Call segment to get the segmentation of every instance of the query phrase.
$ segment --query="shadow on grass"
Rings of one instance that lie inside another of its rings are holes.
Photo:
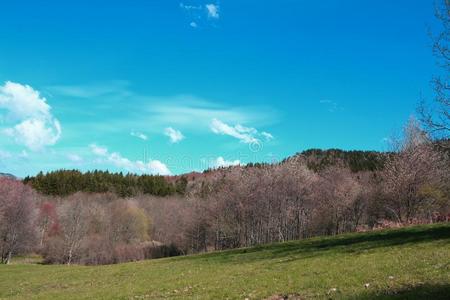
[[[354,296],[347,298],[350,300],[367,300],[371,299],[378,300],[392,300],[396,299],[407,300],[423,300],[421,299],[445,300],[449,299],[450,293],[450,284],[440,284],[434,285],[428,284],[424,284],[424,285],[409,287],[397,290],[391,290],[372,292],[367,292]]]
[[[270,259],[279,259],[289,257],[286,261],[316,256],[328,253],[358,253],[378,248],[400,246],[410,244],[416,244],[433,241],[443,241],[450,244],[450,224],[440,224],[431,226],[418,226],[400,229],[368,232],[369,233],[362,233],[346,234],[333,237],[317,238],[300,241],[281,243],[242,249],[210,253],[205,255],[189,257],[193,259],[199,258],[228,263],[233,262],[239,263]]]

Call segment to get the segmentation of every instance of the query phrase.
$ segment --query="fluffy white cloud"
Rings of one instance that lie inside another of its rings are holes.
[[[208,13],[208,17],[218,19],[219,17],[219,7],[217,5],[213,4],[208,4],[204,7],[206,7]]]
[[[213,167],[217,168],[222,167],[236,166],[241,164],[240,160],[229,161],[224,159],[224,158],[220,156],[213,162]]]
[[[27,119],[12,128],[8,128],[4,130],[4,133],[14,138],[17,143],[24,145],[33,151],[37,151],[42,149],[46,146],[53,145],[57,142],[60,137],[61,133],[61,127],[59,123],[56,119],[53,120],[49,123],[44,120],[40,119]]]
[[[250,144],[254,143],[258,143],[261,141],[255,137],[258,131],[254,128],[245,127],[241,125],[231,126],[217,119],[213,119],[210,125],[211,130],[216,134],[227,135],[231,136],[239,140],[244,143]]]
[[[132,135],[130,136],[133,136],[143,140],[148,140],[148,136],[140,132],[131,131],[133,132],[129,133]]]
[[[129,172],[138,173],[154,174],[163,175],[171,175],[169,168],[165,164],[158,160],[152,160],[148,162],[144,162],[139,160],[135,161],[132,161],[117,152],[110,153],[107,148],[93,144],[91,144],[90,147],[92,153],[99,157],[101,162],[106,162],[110,163],[118,168],[123,169]]]
[[[168,127],[164,129],[164,134],[170,138],[171,143],[177,143],[179,142],[185,138],[182,133],[178,130],[171,128],[173,127]]]
[[[198,27],[198,24],[195,22],[191,22],[190,25],[191,27],[196,28]]]
[[[24,145],[33,151],[41,150],[46,146],[53,145],[58,141],[61,135],[61,126],[58,120],[51,115],[51,108],[47,103],[45,98],[40,96],[39,92],[27,85],[23,85],[9,81],[0,87],[0,110],[7,110],[6,123],[13,126],[3,130],[3,133],[13,138],[18,143]]]

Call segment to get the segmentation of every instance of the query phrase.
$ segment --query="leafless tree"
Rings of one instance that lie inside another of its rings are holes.
[[[30,187],[24,185],[20,182],[12,179],[4,178],[0,178],[0,262],[8,264],[11,261],[12,255],[28,250],[33,246],[36,240],[36,231],[34,227],[36,215],[36,195]]]
[[[88,232],[87,215],[87,210],[83,202],[83,193],[78,193],[70,197],[60,208],[59,211],[62,234],[64,262],[69,265],[73,262],[74,258],[78,256],[83,240]]]
[[[396,154],[388,161],[383,172],[384,186],[384,190],[386,197],[385,207],[398,222],[410,222],[419,217],[424,208],[430,209],[430,198],[434,195],[439,194],[439,191],[443,191],[448,184],[448,162],[441,152],[436,150],[433,144],[427,139],[427,135],[420,128],[418,123],[412,118],[405,128],[403,139],[398,142]]]
[[[440,21],[442,27],[442,31],[433,37],[433,52],[442,71],[442,75],[436,75],[432,81],[435,93],[434,109],[428,109],[424,101],[423,100],[418,109],[421,120],[428,130],[431,135],[440,139],[448,139],[450,132],[450,87],[449,83],[450,65],[450,50],[449,46],[450,40],[450,0],[440,0],[437,5],[435,14],[437,19]],[[442,145],[448,149],[450,144],[446,143]]]
[[[38,216],[37,223],[40,233],[40,238],[39,247],[42,247],[46,238],[47,238],[49,234],[54,234],[58,233],[59,229],[59,223],[55,203],[46,201],[40,205]]]

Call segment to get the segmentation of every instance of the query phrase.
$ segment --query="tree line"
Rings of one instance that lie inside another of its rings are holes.
[[[96,193],[114,193],[121,197],[129,197],[134,196],[140,193],[161,196],[171,195],[177,193],[184,193],[186,182],[185,178],[181,177],[174,183],[168,182],[163,176],[151,175],[143,175],[116,173],[111,173],[108,171],[103,171],[97,170],[90,172],[83,173],[77,170],[56,170],[58,171],[49,172],[45,174],[41,172],[35,176],[24,178],[23,182],[30,185],[36,190],[44,195],[59,196],[67,196],[77,192]]]

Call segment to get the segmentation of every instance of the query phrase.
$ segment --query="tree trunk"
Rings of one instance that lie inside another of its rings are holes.
[[[6,262],[4,263],[9,264],[10,264],[12,256],[12,252],[10,251],[9,251],[6,258]]]
[[[72,260],[72,248],[70,248],[69,251],[68,260],[67,265],[70,265]]]

